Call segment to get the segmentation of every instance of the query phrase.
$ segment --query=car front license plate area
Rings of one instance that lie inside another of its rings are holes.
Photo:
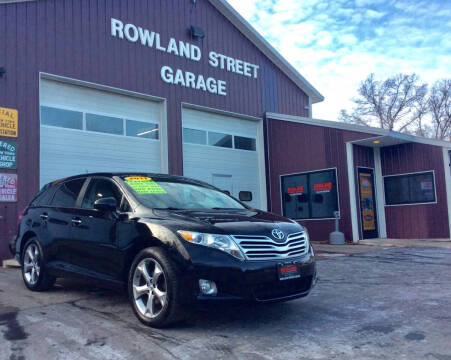
[[[292,264],[278,264],[278,272],[279,280],[284,280],[293,279],[301,277],[299,266],[296,264],[290,263]]]

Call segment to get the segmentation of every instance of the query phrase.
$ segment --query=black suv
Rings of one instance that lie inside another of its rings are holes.
[[[104,285],[127,288],[132,307],[137,317],[144,323],[151,326],[163,326],[182,318],[185,305],[196,300],[241,299],[265,302],[288,300],[306,296],[316,282],[316,271],[313,252],[306,229],[294,221],[272,214],[253,209],[225,193],[203,182],[176,176],[152,174],[128,174],[98,173],[70,177],[45,185],[24,212],[20,224],[15,247],[16,257],[21,263],[24,282],[29,290],[41,291],[50,288],[58,277],[77,276],[95,280]]]

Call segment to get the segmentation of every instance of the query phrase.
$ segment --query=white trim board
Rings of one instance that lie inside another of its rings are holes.
[[[443,148],[443,159],[444,163],[445,179],[446,193],[447,199],[448,219],[449,225],[450,237],[451,239],[451,166],[450,168],[451,161],[449,153],[449,149],[445,148]]]
[[[375,183],[375,188],[376,194],[375,194],[378,219],[379,231],[379,238],[387,238],[387,231],[386,222],[385,207],[384,186],[383,181],[380,150],[379,148],[374,148],[373,151],[375,168],[374,169]]]
[[[354,163],[353,148],[353,144],[347,141],[346,146],[347,165],[348,175],[349,199],[350,203],[351,219],[352,237],[354,244],[359,242],[358,217],[357,204],[355,178]]]
[[[189,109],[212,113],[236,118],[254,121],[262,121],[262,118],[257,117],[228,111],[195,104],[190,103],[186,102],[182,102],[181,104],[182,108],[182,111],[185,107],[185,109]]]
[[[210,0],[208,1],[237,28],[244,35],[287,76],[303,91],[312,99],[312,103],[317,103],[323,101],[324,97],[285,59],[280,54],[276,49],[245,20],[226,0]]]
[[[451,142],[420,137],[401,133],[384,129],[377,128],[345,123],[336,121],[315,119],[303,117],[268,112],[265,117],[268,119],[292,122],[315,126],[325,127],[364,133],[374,136],[375,139],[382,136],[385,136],[398,139],[407,142],[419,143],[424,144],[443,147],[451,149]],[[359,139],[351,142],[357,144],[365,139]]]

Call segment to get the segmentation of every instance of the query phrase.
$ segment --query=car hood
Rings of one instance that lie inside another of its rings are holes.
[[[273,229],[277,228],[288,234],[299,232],[303,230],[302,226],[292,220],[270,213],[252,209],[245,209],[241,210],[222,210],[192,211],[188,210],[180,211],[155,210],[154,212],[158,217],[166,219],[180,224],[180,229],[202,232],[221,233],[233,235],[259,235],[270,236]]]

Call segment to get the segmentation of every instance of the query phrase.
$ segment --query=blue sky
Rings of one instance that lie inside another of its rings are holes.
[[[228,0],[231,5],[247,20],[314,86],[325,96],[325,101],[313,106],[313,117],[318,118],[336,120],[340,109],[344,108],[349,110],[353,107],[351,100],[356,94],[360,82],[373,72],[381,79],[400,72],[407,73],[415,72],[426,82],[431,83],[440,78],[451,77],[451,0],[249,0]]]

